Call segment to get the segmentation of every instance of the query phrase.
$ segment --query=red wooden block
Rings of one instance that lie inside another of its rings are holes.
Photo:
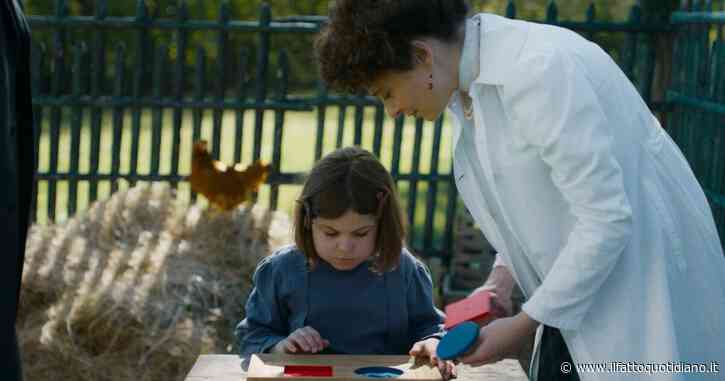
[[[284,367],[284,375],[290,377],[332,377],[332,366],[316,366],[294,365],[288,365]]]
[[[464,322],[469,321],[477,322],[489,317],[491,310],[491,295],[487,292],[483,291],[469,297],[448,305],[445,308],[446,318],[444,328],[448,330],[457,325]]]

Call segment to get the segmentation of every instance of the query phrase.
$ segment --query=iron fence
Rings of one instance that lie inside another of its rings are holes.
[[[259,158],[273,163],[273,172],[259,198],[271,208],[288,208],[311,163],[328,151],[346,144],[361,145],[379,156],[400,186],[411,227],[410,242],[414,249],[425,256],[447,256],[453,240],[453,228],[458,199],[451,172],[449,143],[450,131],[445,116],[432,123],[403,117],[390,121],[379,101],[370,97],[332,94],[317,80],[312,89],[290,91],[290,54],[274,40],[285,35],[285,45],[295,41],[288,36],[313,36],[325,18],[307,15],[273,20],[270,7],[262,4],[257,21],[232,20],[227,1],[220,4],[219,20],[191,20],[185,1],[178,2],[175,19],[159,19],[147,14],[145,0],[137,0],[135,17],[108,16],[106,0],[98,0],[94,16],[69,16],[65,0],[56,0],[55,15],[28,17],[34,31],[33,78],[39,169],[37,177],[39,192],[33,207],[35,220],[48,221],[62,220],[115,190],[142,181],[168,181],[192,202],[196,200],[184,178],[188,174],[191,140],[208,139],[214,157],[231,162],[250,162]],[[646,22],[638,5],[632,8],[628,19],[620,22],[598,21],[594,5],[589,7],[582,21],[559,20],[556,2],[550,2],[543,22],[570,28],[602,44],[613,55],[655,111],[668,111],[667,104],[652,92],[658,60],[657,39],[674,32],[673,25]],[[504,12],[509,18],[518,16],[512,0]],[[238,46],[239,35],[244,35],[249,45]],[[684,23],[676,16],[672,22],[677,26]],[[673,102],[684,108],[674,92]],[[680,124],[680,112],[671,118]]]
[[[689,1],[684,9],[672,15],[671,22],[678,27],[679,31],[675,54],[673,82],[667,98],[673,107],[668,127],[669,132],[680,147],[690,163],[695,174],[705,190],[716,220],[721,239],[725,238],[725,128],[725,56],[725,1]]]

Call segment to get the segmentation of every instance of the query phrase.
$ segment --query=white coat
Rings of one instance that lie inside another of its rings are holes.
[[[654,365],[664,367],[700,363],[725,365],[725,260],[709,205],[686,160],[617,65],[598,46],[565,29],[481,14],[479,26],[468,21],[467,32],[480,36],[479,55],[480,69],[467,90],[472,99],[475,143],[484,178],[477,178],[459,140],[464,116],[461,93],[455,93],[448,105],[454,120],[454,177],[464,203],[528,299],[521,309],[537,321],[560,329],[576,364],[622,362],[645,372]],[[590,373],[579,370],[581,380],[725,380],[725,369],[720,374],[608,372]],[[484,186],[500,212],[494,216],[483,192]]]

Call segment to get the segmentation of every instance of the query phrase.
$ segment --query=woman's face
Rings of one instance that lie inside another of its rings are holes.
[[[376,220],[373,215],[361,215],[349,209],[344,215],[334,219],[327,219],[320,217],[314,218],[312,222],[312,230],[314,246],[320,258],[336,269],[342,271],[352,270],[363,262],[370,258],[374,253],[376,243],[377,227]]]
[[[388,72],[383,74],[372,83],[371,91],[373,95],[381,99],[388,114],[393,118],[403,115],[423,118],[430,121],[435,120],[446,108],[448,101],[448,97],[441,97],[436,90],[435,83],[433,90],[429,89],[430,74],[420,66],[405,72]]]
[[[410,70],[402,72],[394,71],[385,72],[372,82],[370,88],[371,94],[381,99],[385,106],[387,113],[393,118],[403,115],[418,117],[431,121],[436,120],[447,106],[452,91],[445,90],[451,87],[442,76],[433,76],[433,89],[429,88],[432,70],[431,65],[420,63]]]

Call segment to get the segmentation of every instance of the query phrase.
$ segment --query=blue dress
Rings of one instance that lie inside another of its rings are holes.
[[[257,267],[253,279],[254,285],[246,304],[246,318],[237,325],[236,330],[241,356],[247,358],[253,353],[267,352],[276,344],[298,328],[310,326],[318,331],[323,338],[331,341],[327,353],[354,354],[407,354],[414,343],[428,337],[440,337],[444,315],[433,305],[431,277],[425,265],[406,250],[401,253],[399,265],[393,270],[380,274],[372,273],[366,261],[351,271],[338,271],[322,260],[313,271],[309,271],[304,254],[295,246],[287,246],[262,260]]]

